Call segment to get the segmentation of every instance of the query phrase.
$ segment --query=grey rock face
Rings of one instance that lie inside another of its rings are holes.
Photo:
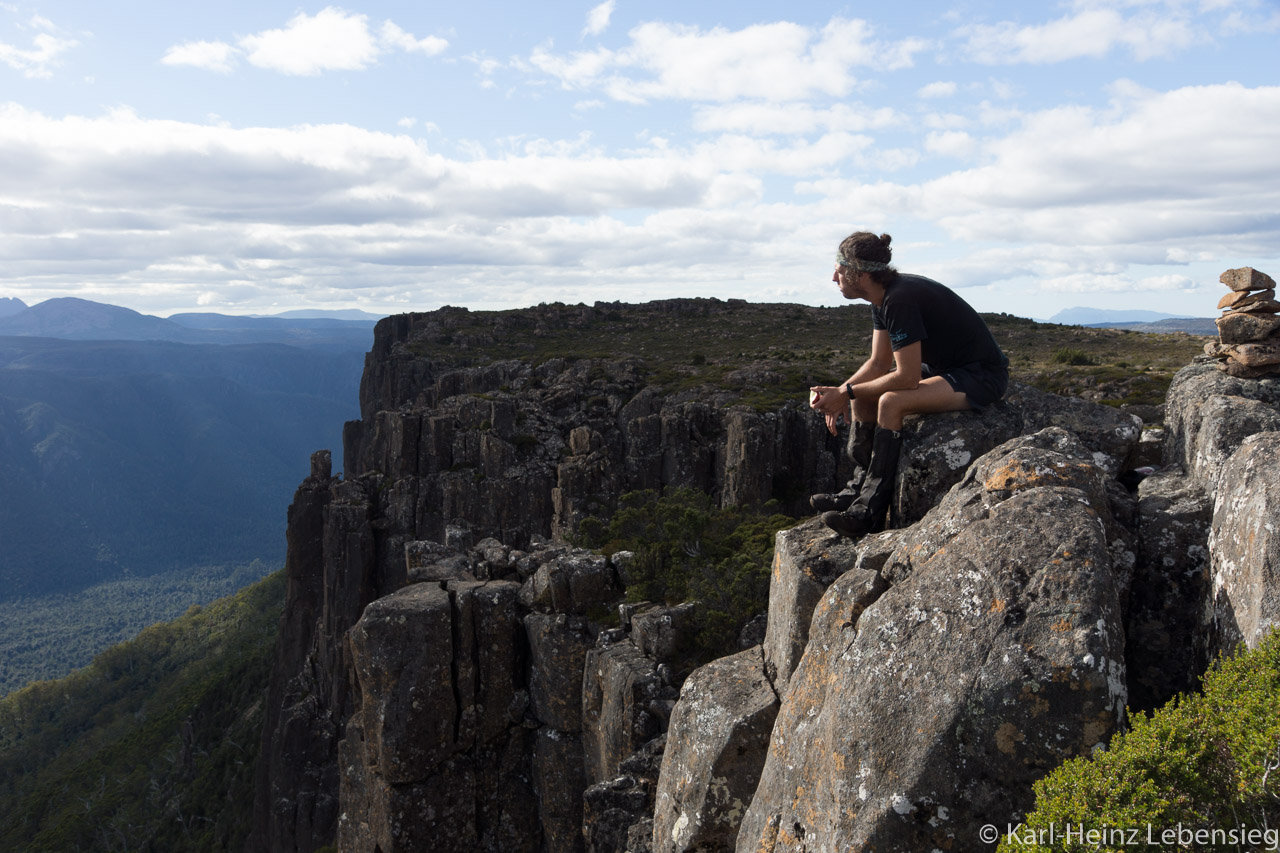
[[[1071,435],[1051,429],[999,449],[977,461],[960,485],[904,539],[884,566],[891,587],[857,616],[864,583],[851,572],[833,582],[814,615],[808,648],[783,700],[765,768],[736,842],[741,851],[929,850],[969,843],[982,824],[1015,821],[1030,804],[1030,783],[1068,757],[1085,754],[1115,731],[1125,704],[1122,590],[1113,575],[1104,514],[1109,511],[1100,473]]]
[[[725,407],[720,399],[660,394],[635,361],[506,362],[479,367],[444,367],[414,353],[416,339],[443,333],[447,312],[385,319],[379,326],[361,389],[362,419],[345,430],[345,483],[329,479],[327,460],[318,457],[291,513],[288,636],[278,656],[256,805],[255,850],[291,850],[330,843],[337,825],[344,850],[407,850],[405,838],[432,839],[430,849],[518,850],[575,848],[574,816],[585,814],[588,847],[641,849],[645,820],[634,811],[642,791],[650,804],[658,782],[626,766],[662,733],[673,710],[688,609],[637,609],[620,629],[602,632],[594,621],[612,609],[625,581],[626,558],[609,561],[545,541],[567,535],[589,514],[610,510],[625,490],[685,486],[709,491],[721,504],[777,498],[798,515],[809,492],[835,490],[847,477],[848,462],[813,413],[790,407],[770,414]],[[1107,409],[1015,387],[1008,402],[984,411],[916,419],[908,424],[894,530],[851,544],[805,525],[782,536],[761,661],[764,676],[780,693],[798,677],[802,651],[813,646],[813,608],[839,586],[847,621],[861,624],[878,600],[917,583],[915,575],[955,559],[952,542],[1037,490],[1066,494],[1099,512],[1110,585],[1125,587],[1124,535],[1105,507],[1119,505],[1105,481],[1124,466],[1138,435],[1133,419]],[[733,809],[686,785],[680,801],[705,803],[700,826],[720,826]],[[1052,431],[1009,450],[1006,440],[1053,423],[1075,430],[1079,440]],[[970,463],[997,446],[1006,446],[1003,473],[989,465],[977,480]],[[709,768],[746,743],[739,725]],[[393,627],[421,640],[396,650]],[[428,697],[441,719],[415,717]],[[433,661],[421,660],[424,643],[440,651]]]
[[[536,789],[540,806],[539,817],[545,849],[572,853],[584,849],[583,826],[583,792],[586,785],[582,738],[578,732],[564,732],[545,726],[537,730],[533,763]]]
[[[622,593],[617,576],[607,558],[601,555],[578,552],[543,563],[527,583],[522,593],[522,600],[526,606],[546,612],[583,614],[593,607],[607,604],[617,599]]]
[[[595,644],[595,635],[582,618],[574,618],[562,613],[554,614],[531,613],[524,619],[530,650],[530,695],[533,713],[538,720],[562,732],[579,733],[582,728],[582,686],[586,657]]]
[[[592,649],[587,656],[583,678],[583,737],[589,785],[616,778],[623,762],[664,729],[667,700],[676,699],[677,691],[660,676],[657,663],[644,655],[629,641],[624,640]]]
[[[1205,399],[1199,409],[1200,421],[1187,463],[1192,475],[1211,493],[1216,493],[1222,480],[1227,459],[1234,453],[1244,439],[1258,432],[1280,429],[1280,411],[1265,403],[1237,396],[1214,395]]]
[[[352,717],[342,747],[344,773],[341,794],[345,817],[338,825],[339,847],[354,851],[474,850],[488,849],[500,839],[514,840],[520,830],[517,818],[537,819],[538,810],[528,781],[532,767],[526,735],[508,719],[522,673],[517,670],[522,629],[516,604],[519,584],[501,581],[488,583],[415,584],[373,602],[349,635],[361,696],[359,712]],[[526,783],[509,785],[500,776],[517,767]],[[511,849],[538,849],[524,840]]]
[[[890,509],[890,527],[905,527],[921,519],[961,477],[972,462],[993,448],[1022,433],[1024,419],[1022,410],[1002,401],[981,412],[958,412],[910,418],[904,425],[904,439],[894,497]]]
[[[417,584],[373,602],[352,632],[351,639],[357,673],[364,698],[361,709],[363,738],[372,763],[391,784],[419,780],[459,748],[456,729],[455,723],[462,711],[454,701],[453,660],[453,608],[449,592],[437,586]]]
[[[784,692],[809,640],[809,626],[813,611],[821,597],[836,578],[857,564],[859,555],[869,543],[879,541],[875,536],[855,542],[830,530],[818,518],[777,533],[773,567],[770,584],[768,620],[763,648],[764,672],[779,695]]]
[[[590,786],[583,795],[584,805],[583,834],[587,853],[644,853],[652,848],[648,840],[652,835],[655,790],[666,742],[666,735],[658,735],[620,765],[621,776]]]
[[[1212,567],[1211,630],[1210,652],[1229,651],[1241,642],[1253,647],[1268,629],[1280,623],[1280,533],[1276,532],[1275,508],[1280,497],[1280,432],[1265,432],[1247,438],[1225,466],[1213,510],[1213,521],[1209,541]]]
[[[1107,475],[1113,477],[1126,468],[1141,434],[1142,420],[1138,416],[1076,398],[1053,395],[1019,383],[1011,383],[1007,401],[1022,412],[1022,434],[1032,434],[1050,427],[1058,427],[1073,433],[1089,452],[1091,461]]]
[[[765,674],[761,647],[755,647],[699,668],[685,681],[670,724],[654,810],[654,851],[729,850],[734,845],[742,816],[755,792],[780,702]]]
[[[344,606],[331,613],[327,605],[331,580],[348,589],[347,574],[365,577],[363,565],[331,565],[337,556],[329,550],[326,532],[336,482],[326,475],[327,453],[312,456],[312,475],[302,482],[289,509],[287,572],[287,606],[282,616],[267,703],[255,787],[254,820],[247,846],[260,850],[315,849],[332,840],[338,816],[337,744],[342,724],[350,710],[344,676],[346,661],[341,645],[325,634],[333,626],[345,632],[352,607]],[[356,542],[366,541],[367,513],[353,511],[348,510],[333,517],[345,519]],[[359,560],[360,549],[351,555]]]
[[[1244,438],[1261,429],[1275,429],[1267,412],[1251,403],[1260,404],[1267,409],[1280,412],[1280,379],[1241,379],[1224,374],[1210,363],[1198,361],[1178,372],[1171,383],[1166,402],[1166,434],[1163,463],[1167,466],[1182,466],[1192,478],[1211,493],[1221,466]],[[1244,410],[1237,414],[1231,410],[1230,403],[1245,403]]]
[[[1207,595],[1209,568],[1208,538],[1213,505],[1202,489],[1177,469],[1167,469],[1143,480],[1139,487],[1139,552],[1130,595],[1126,634],[1127,665],[1132,709],[1153,710],[1177,693],[1194,689],[1209,660],[1205,633],[1201,626],[1201,615]]]
[[[923,518],[962,477],[972,462],[995,447],[1019,435],[1029,435],[1053,426],[1072,432],[1089,452],[1091,461],[1110,477],[1132,466],[1142,429],[1141,417],[1078,399],[1049,394],[1013,381],[1005,400],[977,412],[957,412],[909,418],[904,425],[904,442],[893,502],[890,511],[890,527],[905,527]]]
[[[647,606],[633,613],[630,618],[631,640],[642,654],[660,664],[673,665],[676,669],[687,668],[685,662],[690,655],[697,626],[695,620],[698,608],[698,602],[687,602],[674,606]]]

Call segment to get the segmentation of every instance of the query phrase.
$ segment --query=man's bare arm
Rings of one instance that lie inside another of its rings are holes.
[[[855,395],[860,398],[864,396],[876,398],[889,391],[914,390],[919,384],[922,378],[921,345],[919,341],[905,346],[893,353],[897,368],[893,371],[869,379],[863,382],[853,382]]]

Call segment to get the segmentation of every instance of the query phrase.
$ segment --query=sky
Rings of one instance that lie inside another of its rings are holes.
[[[1073,305],[1213,316],[1223,270],[1248,265],[1280,277],[1280,0],[1070,0],[1066,2],[727,3],[608,0],[602,3],[244,2],[0,2],[0,294],[30,303],[74,295],[163,316],[186,310],[241,314],[352,308],[390,314],[452,305],[478,309],[692,297],[834,305],[843,301],[830,279],[836,246],[855,229],[891,234],[896,267],[949,284],[977,309],[1045,319]]]

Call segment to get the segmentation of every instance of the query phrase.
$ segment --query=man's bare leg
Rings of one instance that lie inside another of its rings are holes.
[[[921,381],[915,389],[884,392],[875,401],[878,424],[868,471],[859,495],[847,509],[824,512],[822,519],[827,526],[846,536],[857,538],[878,529],[892,495],[901,441],[900,432],[904,415],[964,410],[970,408],[966,394],[954,391],[943,377],[932,377]],[[867,412],[869,405],[861,410]]]
[[[966,410],[970,408],[967,396],[962,392],[955,391],[943,376],[935,376],[921,381],[915,389],[907,390],[888,391],[874,401],[876,408],[875,417],[880,428],[896,431],[901,430],[904,416],[910,414],[924,414]],[[856,403],[863,404],[863,400],[859,399]],[[867,400],[868,408],[873,401]]]

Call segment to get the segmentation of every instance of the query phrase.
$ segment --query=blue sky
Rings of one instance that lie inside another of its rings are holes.
[[[697,295],[827,305],[842,301],[830,279],[834,247],[851,230],[891,233],[897,267],[951,284],[979,309],[1042,318],[1077,304],[1212,316],[1224,268],[1248,265],[1280,275],[1280,4],[1275,0],[1080,0],[1076,2],[732,3],[515,3],[180,4],[119,0],[112,2],[0,2],[0,294],[33,303],[56,296],[81,296],[161,315],[192,310],[259,314],[301,308],[358,308],[379,313],[462,305],[477,309]]]

